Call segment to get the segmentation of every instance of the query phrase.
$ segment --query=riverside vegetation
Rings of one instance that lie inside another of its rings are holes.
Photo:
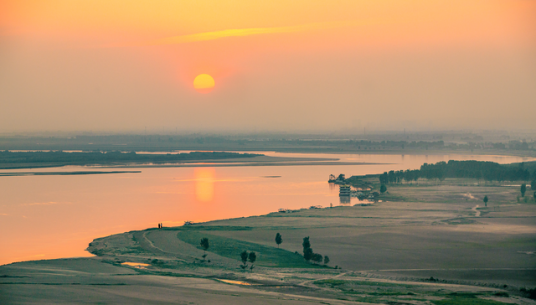
[[[115,151],[98,151],[76,152],[50,151],[13,152],[7,151],[0,151],[0,169],[15,168],[25,168],[52,167],[72,165],[121,165],[151,163],[156,164],[185,162],[228,159],[247,158],[252,158],[262,155],[256,154],[252,154],[225,152],[194,152],[170,154],[151,154],[137,153],[133,151],[129,152]]]

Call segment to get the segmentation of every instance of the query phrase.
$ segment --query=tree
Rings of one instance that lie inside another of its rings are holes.
[[[324,265],[327,265],[330,261],[329,257],[327,256],[328,255],[324,256]]]
[[[255,265],[253,265],[256,260],[256,256],[255,252],[250,252],[248,257],[251,264],[250,270],[251,269],[252,270],[254,266]]]
[[[313,255],[313,250],[311,249],[311,245],[309,239],[309,237],[305,237],[304,236],[302,245],[303,247],[304,258],[306,261],[310,261],[312,259]]]
[[[380,188],[380,191],[382,194],[386,192],[387,190],[387,186],[386,188],[385,184],[382,184]]]
[[[308,248],[304,249],[304,259],[309,262],[313,257],[314,254],[312,249],[311,248]]]
[[[532,190],[536,190],[536,179],[532,181],[531,184],[531,188]]]
[[[520,189],[522,197],[526,196],[525,195],[526,189],[526,184],[524,183],[521,185],[521,189]]]
[[[302,245],[304,250],[308,248],[310,248],[311,245],[310,244],[309,237],[305,237],[304,236]]]
[[[487,207],[488,199],[487,195],[486,195],[483,200],[483,202],[484,202],[486,207]]]
[[[321,254],[315,253],[314,252],[312,259],[315,263],[321,263],[323,259],[323,256]]]
[[[202,238],[200,242],[200,244],[204,251],[203,258],[207,257],[206,256],[206,250],[208,250],[209,246],[209,242],[208,238]]]
[[[241,256],[241,260],[243,264],[242,268],[245,269],[246,266],[247,268],[248,253],[245,249],[240,255]]]
[[[282,242],[282,237],[279,232],[278,234],[277,232],[275,239],[275,241],[278,246],[279,249],[279,246]]]
[[[389,182],[388,178],[388,174],[389,173],[385,172],[379,176],[380,183],[383,184],[387,184]]]

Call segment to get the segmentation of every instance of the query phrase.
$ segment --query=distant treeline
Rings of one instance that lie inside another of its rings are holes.
[[[0,151],[0,165],[4,164],[23,163],[59,163],[71,165],[90,164],[129,163],[165,163],[196,160],[197,161],[219,159],[239,158],[260,156],[258,154],[249,154],[226,152],[196,152],[173,154],[138,154],[134,152],[109,151],[103,152],[99,151],[91,152],[64,152],[60,151],[40,152],[20,152]]]
[[[502,165],[494,162],[474,161],[457,161],[451,160],[447,162],[439,162],[435,164],[430,164],[424,163],[419,170],[393,171],[385,172],[379,176],[380,184],[388,184],[416,181],[420,178],[431,180],[433,179],[442,180],[446,178],[467,178],[482,179],[488,181],[526,181],[536,179],[536,162],[514,164]]]
[[[0,150],[114,150],[118,149],[132,151],[213,150],[225,151],[234,150],[249,151],[314,152],[341,152],[402,151],[443,150],[499,150],[532,151],[536,150],[536,142],[517,141],[485,142],[482,137],[474,136],[465,137],[461,135],[447,137],[426,135],[393,135],[384,140],[362,139],[351,136],[347,138],[334,138],[324,135],[288,135],[284,134],[258,135],[204,135],[200,134],[182,135],[156,135],[81,135],[69,137],[0,137]],[[370,137],[376,138],[381,136],[372,134]]]

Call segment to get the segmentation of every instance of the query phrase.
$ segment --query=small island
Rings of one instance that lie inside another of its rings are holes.
[[[218,162],[231,159],[253,158],[264,155],[258,154],[226,152],[198,152],[176,153],[141,153],[133,151],[129,152],[117,151],[87,151],[75,152],[53,151],[34,151],[22,152],[18,151],[14,152],[6,150],[7,151],[0,151],[0,169],[35,168],[70,166],[110,166],[147,165],[154,165],[173,164],[211,161]]]

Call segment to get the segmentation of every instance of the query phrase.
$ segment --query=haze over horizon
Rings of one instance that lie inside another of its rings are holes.
[[[114,132],[172,131],[231,132],[283,132],[353,130],[458,130],[475,128],[481,130],[508,129],[536,130],[536,2],[527,0],[447,1],[288,1],[253,2],[244,0],[214,1],[69,1],[65,0],[33,1],[0,0],[0,132],[75,131]],[[207,73],[214,78],[215,86],[211,92],[204,94],[194,90],[193,82],[196,75]]]

